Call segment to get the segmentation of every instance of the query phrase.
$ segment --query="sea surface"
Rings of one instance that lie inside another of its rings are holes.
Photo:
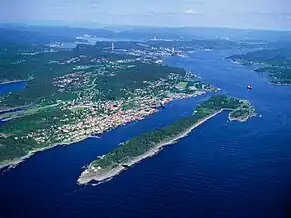
[[[210,95],[201,96],[197,98],[180,100],[169,103],[165,109],[138,122],[134,122],[106,133],[99,139],[93,138],[67,146],[61,146],[35,155],[14,169],[8,171],[2,170],[0,177],[0,217],[8,218],[12,217],[61,218],[71,217],[94,218],[168,217],[223,218],[279,218],[288,217],[288,211],[291,207],[291,87],[269,85],[264,76],[252,72],[250,68],[232,63],[224,58],[240,51],[215,51],[211,52],[196,52],[187,57],[171,57],[166,60],[168,65],[183,67],[200,76],[204,82],[208,82],[222,89],[222,93],[232,96],[249,100],[256,108],[258,115],[245,123],[229,122],[226,113],[221,114],[195,129],[192,133],[175,144],[165,147],[158,155],[143,161],[104,184],[98,185],[77,186],[76,181],[82,171],[82,167],[95,159],[97,155],[105,154],[115,148],[119,143],[139,134],[168,124],[184,116],[191,114],[194,107],[202,101],[208,99]],[[247,84],[253,86],[252,92],[246,89]]]

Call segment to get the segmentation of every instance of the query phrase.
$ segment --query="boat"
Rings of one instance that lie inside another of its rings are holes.
[[[252,90],[253,89],[252,86],[248,85],[247,88],[248,90]]]

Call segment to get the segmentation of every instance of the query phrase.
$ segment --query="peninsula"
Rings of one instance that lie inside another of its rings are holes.
[[[100,134],[132,121],[139,120],[158,111],[161,106],[173,100],[194,97],[217,89],[202,82],[192,73],[180,68],[163,65],[159,60],[170,52],[169,48],[158,47],[131,49],[113,53],[101,48],[97,46],[79,46],[75,49],[65,50],[54,48],[29,46],[24,48],[8,48],[11,53],[19,55],[11,57],[4,52],[0,54],[8,60],[0,63],[0,75],[3,81],[25,80],[25,86],[22,90],[7,92],[0,96],[0,120],[4,121],[0,126],[0,167],[17,164],[37,152],[59,145],[69,144],[83,140],[93,135]]]
[[[289,47],[283,48],[261,49],[261,50],[249,52],[245,54],[234,55],[227,58],[231,60],[236,63],[253,66],[256,68],[254,71],[261,74],[267,75],[267,80],[271,83],[277,85],[291,85],[291,53]]]
[[[232,120],[244,121],[250,117],[254,113],[254,109],[248,101],[241,100],[221,95],[215,95],[208,100],[201,103],[196,109],[191,116],[184,118],[164,127],[142,134],[127,141],[119,145],[116,149],[109,153],[90,163],[86,170],[81,175],[78,180],[78,184],[85,184],[94,181],[102,182],[107,181],[121,172],[144,159],[145,159],[156,154],[165,146],[173,143],[179,139],[186,136],[195,128],[223,111],[231,111],[229,118]]]

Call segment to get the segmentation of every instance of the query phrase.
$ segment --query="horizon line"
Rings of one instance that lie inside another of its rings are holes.
[[[162,26],[148,25],[126,24],[110,24],[100,23],[96,21],[78,21],[46,20],[22,21],[1,21],[0,19],[0,24],[20,25],[33,26],[59,27],[75,28],[94,29],[99,29],[123,27],[127,27],[150,28],[155,28],[159,29],[164,28],[172,29],[183,28],[198,28],[219,29],[241,30],[258,31],[263,31],[284,32],[291,32],[291,29],[283,29],[261,28],[250,28],[252,27],[246,28],[248,27],[242,28],[238,27],[220,26],[188,26],[184,25],[170,26]],[[96,25],[95,27],[92,26],[87,28],[85,23],[87,23],[87,25]],[[48,24],[50,23],[45,24],[45,22],[54,22],[54,24]],[[84,23],[84,26],[80,25],[80,23]],[[99,28],[97,25],[100,25]],[[42,24],[40,23],[43,22]]]

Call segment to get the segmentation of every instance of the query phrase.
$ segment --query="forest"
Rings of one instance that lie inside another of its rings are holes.
[[[52,52],[38,53],[34,55],[19,55],[19,49],[12,47],[8,55],[6,50],[0,51],[0,77],[2,81],[17,80],[27,80],[26,86],[23,90],[10,93],[0,97],[1,103],[1,109],[12,108],[32,104],[39,105],[37,104],[47,105],[56,103],[56,100],[70,101],[77,98],[84,91],[93,88],[103,94],[94,96],[94,100],[102,99],[104,100],[114,98],[118,99],[125,96],[124,89],[131,91],[145,86],[144,81],[153,82],[166,77],[173,73],[184,76],[185,72],[183,69],[159,65],[152,63],[144,63],[137,61],[127,54],[119,54],[105,53],[92,46],[79,48],[67,51],[60,50],[56,52]],[[71,83],[69,87],[65,88],[60,92],[58,87],[53,84],[54,79],[64,76],[69,76],[77,71],[73,68],[80,66],[90,66],[94,65],[87,69],[78,70],[85,76],[79,76],[77,84]],[[39,47],[27,47],[20,48],[21,51],[37,52],[42,49]],[[79,84],[86,76],[88,80],[93,81],[98,77],[92,87],[87,84]],[[132,63],[121,63],[119,64],[115,61],[126,60],[131,57]],[[25,60],[17,64],[11,64],[12,61]],[[75,57],[76,61],[69,61]],[[42,50],[49,49],[43,46]],[[113,72],[115,76],[110,76]]]
[[[117,61],[129,60],[128,54],[119,54],[105,53],[91,46],[85,47],[79,46],[78,49],[67,51],[50,52],[40,53],[33,55],[24,55],[26,60],[22,63],[13,65],[7,64],[13,60],[17,61],[20,57],[12,55],[19,52],[15,50],[3,51],[7,61],[0,59],[0,68],[4,69],[0,74],[7,79],[27,79],[26,84],[23,90],[8,92],[0,97],[0,110],[9,110],[12,108],[23,108],[23,110],[13,113],[6,113],[1,114],[1,118],[8,120],[0,125],[0,162],[9,159],[18,158],[37,148],[48,147],[55,143],[62,143],[52,136],[58,127],[68,124],[78,118],[82,121],[82,117],[65,108],[75,104],[93,104],[104,105],[107,101],[123,99],[130,99],[137,90],[140,90],[137,95],[150,97],[170,90],[170,86],[180,78],[184,77],[186,73],[184,69],[160,65],[153,63],[144,63],[134,59],[130,59],[130,63]],[[34,139],[41,134],[45,134],[48,139],[44,142],[37,144]],[[31,47],[28,46],[19,50],[26,53],[33,52]],[[91,67],[79,70],[73,69],[78,66],[89,66]],[[125,104],[122,109],[127,109]],[[98,111],[102,115],[104,111]]]
[[[99,166],[104,169],[110,169],[127,162],[134,158],[139,156],[154,148],[157,144],[166,142],[171,140],[189,129],[200,121],[217,112],[221,110],[234,110],[242,106],[242,101],[237,99],[232,98],[222,95],[214,95],[208,100],[201,103],[196,109],[191,116],[186,117],[175,122],[167,126],[142,134],[127,141],[123,143],[117,148],[100,159],[94,161],[89,165],[98,167]]]
[[[247,53],[242,55],[235,55],[227,58],[234,61],[238,61],[247,65],[260,64],[263,65],[259,67],[254,71],[258,73],[263,73],[267,75],[270,82],[274,84],[288,85],[291,84],[291,50],[289,46],[287,46],[284,48],[264,49]]]

